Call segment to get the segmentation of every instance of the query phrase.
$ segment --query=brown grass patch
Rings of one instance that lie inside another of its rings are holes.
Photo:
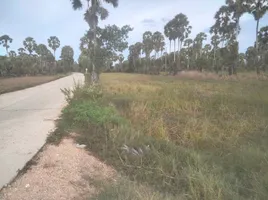
[[[45,83],[58,79],[64,77],[64,75],[54,75],[50,76],[37,76],[31,77],[33,76],[24,77],[6,78],[0,78],[0,94],[1,94],[14,91],[23,89],[31,87]]]

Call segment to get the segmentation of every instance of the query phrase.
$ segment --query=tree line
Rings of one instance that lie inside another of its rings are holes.
[[[37,75],[41,74],[43,75],[60,73],[64,73],[78,70],[76,65],[74,65],[74,52],[72,46],[63,46],[61,50],[60,60],[57,61],[55,58],[55,52],[59,49],[60,45],[60,41],[58,37],[54,36],[49,37],[47,41],[48,43],[48,47],[44,44],[37,44],[33,37],[27,37],[23,42],[23,46],[16,51],[10,50],[10,46],[14,40],[8,35],[4,35],[0,37],[0,44],[5,48],[6,52],[6,56],[0,56],[0,77],[20,76],[31,75]]]
[[[143,34],[142,41],[129,46],[129,55],[125,61],[121,58],[113,70],[119,71],[158,74],[163,71],[175,74],[181,70],[196,70],[203,71],[203,70],[219,72],[228,72],[229,75],[236,74],[238,70],[241,71],[255,70],[259,75],[261,71],[265,71],[268,65],[268,26],[259,27],[259,23],[268,10],[268,0],[226,0],[225,5],[221,6],[214,16],[215,23],[210,29],[211,39],[210,43],[204,43],[207,39],[208,35],[203,32],[198,33],[195,38],[189,38],[192,28],[186,15],[182,13],[177,15],[164,26],[164,34],[158,31],[154,33],[147,31]],[[238,38],[240,31],[240,19],[246,13],[251,14],[256,22],[256,37],[255,44],[247,48],[245,53],[240,52]],[[165,43],[165,36],[169,41],[169,53]]]

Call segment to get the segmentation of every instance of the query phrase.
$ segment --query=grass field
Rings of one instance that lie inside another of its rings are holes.
[[[50,76],[31,76],[23,77],[5,78],[0,78],[0,94],[1,94],[14,91],[23,89],[31,87],[48,82],[64,77],[66,75],[52,75]]]
[[[48,140],[52,142],[56,142],[70,131],[76,131],[79,135],[77,139],[80,143],[87,144],[87,148],[102,160],[111,165],[122,175],[123,180],[112,184],[104,184],[103,189],[96,199],[183,199],[200,200],[251,199],[266,200],[268,195],[268,82],[259,80],[194,80],[175,77],[136,75],[132,74],[102,74],[100,87],[76,87],[73,98],[69,100],[69,105],[63,110],[63,119],[59,122],[58,129]]]

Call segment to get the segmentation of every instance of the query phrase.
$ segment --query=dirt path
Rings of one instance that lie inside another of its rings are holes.
[[[70,76],[38,86],[6,94],[0,95],[0,189],[6,184],[10,182],[17,174],[17,171],[23,168],[26,163],[31,159],[44,144],[49,133],[55,127],[54,122],[59,116],[64,105],[66,104],[64,95],[59,89],[69,88],[74,85],[74,80],[77,82],[83,83],[83,74],[75,73]]]
[[[115,174],[114,170],[103,163],[91,155],[86,150],[79,148],[77,148],[72,139],[64,139],[59,146],[49,145],[44,148],[44,151],[39,154],[37,165],[32,166],[30,170],[16,180],[8,187],[3,189],[0,195],[0,200],[27,200],[31,199],[36,200],[84,200],[95,194],[99,190],[94,186],[93,181],[97,176],[99,180],[104,180],[110,178]]]

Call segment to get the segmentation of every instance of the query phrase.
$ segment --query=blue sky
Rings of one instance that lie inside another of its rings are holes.
[[[58,36],[61,42],[61,47],[65,45],[73,46],[76,60],[80,53],[79,48],[79,42],[88,26],[83,19],[84,10],[78,11],[73,11],[69,0],[1,0],[0,7],[0,35],[6,34],[10,35],[13,39],[10,50],[16,50],[21,47],[24,39],[29,36],[35,38],[36,42],[47,44],[47,39],[51,36]],[[142,40],[142,33],[148,30],[153,31],[159,31],[163,32],[163,28],[167,21],[171,19],[177,14],[181,12],[187,15],[193,28],[190,37],[195,37],[196,34],[202,31],[205,33],[214,22],[213,16],[220,6],[224,4],[225,0],[145,0],[137,0],[133,1],[127,0],[119,0],[119,7],[115,9],[108,5],[104,6],[109,10],[110,14],[108,19],[100,23],[100,27],[106,24],[114,24],[121,26],[128,24],[132,26],[135,30],[130,34],[129,41],[129,45]],[[242,30],[239,38],[241,51],[244,51],[248,46],[253,45],[255,38],[255,28],[256,24],[252,16],[248,15],[244,15],[241,20],[241,26]],[[260,27],[268,24],[268,14],[261,20]],[[5,50],[0,46],[0,54],[5,54]],[[56,57],[58,58],[61,50],[57,50]]]

